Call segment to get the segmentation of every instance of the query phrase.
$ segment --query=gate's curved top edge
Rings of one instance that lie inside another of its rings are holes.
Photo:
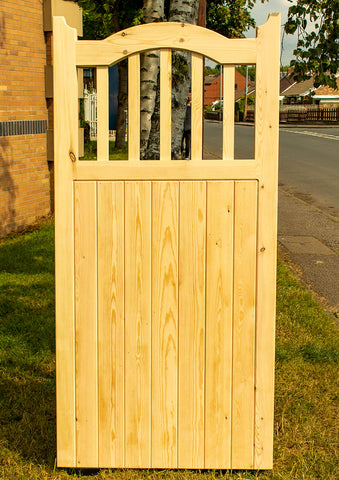
[[[103,40],[81,40],[76,42],[76,66],[109,66],[133,54],[149,50],[154,50],[164,48],[194,52],[210,58],[219,64],[255,64],[257,57],[257,39],[229,39],[211,30],[191,24],[174,22],[159,22],[134,26],[116,33]],[[259,31],[272,22],[277,22],[277,27],[280,23],[280,14],[270,14],[266,23],[258,28]]]

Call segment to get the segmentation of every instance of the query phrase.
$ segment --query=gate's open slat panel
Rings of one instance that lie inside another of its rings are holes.
[[[98,402],[99,434],[99,467],[109,466],[124,467],[124,324],[124,236],[124,182],[98,182],[98,341],[98,388],[99,398]]]
[[[140,54],[130,55],[128,59],[128,159],[133,161],[140,159]]]
[[[232,468],[253,468],[254,416],[254,377],[256,302],[256,258],[257,224],[257,182],[253,181],[235,182],[234,262],[233,301],[233,356],[232,389]]]
[[[205,376],[206,380],[205,395],[205,468],[231,468],[231,414],[232,406],[231,402],[232,384],[232,325],[233,293],[233,247],[234,201],[234,182],[207,182],[207,250],[206,255],[207,261],[206,270],[206,367]]]
[[[223,68],[223,160],[234,160],[234,113],[235,95],[234,91],[235,77],[235,67],[231,65],[224,65]]]
[[[171,68],[172,57],[171,50],[167,49],[160,51],[160,160],[171,160],[171,93],[172,89]]]
[[[108,67],[97,67],[97,161],[109,160],[109,98],[108,75]]]
[[[203,72],[204,64],[202,56],[194,53],[192,53],[192,73],[191,96],[191,158],[193,161],[202,159],[202,146],[203,124]]]
[[[152,187],[152,388],[152,467],[161,469],[165,464],[172,468],[177,468],[177,397],[178,328],[178,220],[179,182],[153,182]]]
[[[96,197],[96,182],[75,182],[74,189],[75,216],[74,220],[75,247],[75,332],[76,412],[76,447],[77,467],[98,466],[98,387],[97,342],[97,220]]]
[[[151,182],[125,182],[125,275],[124,279],[125,287],[125,373],[129,372],[125,376],[125,462],[131,467],[150,467],[151,443],[151,392],[149,387],[151,378],[151,271],[150,267],[151,257]]]
[[[205,255],[206,233],[206,182],[180,182],[179,230],[179,316],[181,320],[179,324],[179,358],[178,362],[179,376],[179,390],[178,405],[179,409],[178,424],[178,468],[188,468],[193,464],[198,468],[204,468],[204,378],[205,356]]]

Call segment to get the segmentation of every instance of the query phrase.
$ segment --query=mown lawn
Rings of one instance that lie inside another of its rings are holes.
[[[47,222],[38,230],[6,240],[0,244],[0,478],[7,480],[40,480],[44,479],[57,480],[80,478],[125,480],[129,479],[176,480],[251,479],[322,479],[339,479],[338,442],[338,382],[339,336],[337,327],[306,289],[302,287],[283,264],[278,264],[275,423],[275,466],[273,472],[167,471],[147,470],[86,471],[68,471],[55,468],[55,360],[54,337],[54,251],[52,222]]]
[[[128,150],[127,141],[126,144],[125,149],[119,149],[115,148],[115,141],[109,140],[109,160],[124,160],[128,159]],[[97,140],[91,140],[84,144],[84,156],[79,159],[81,160],[97,160]]]

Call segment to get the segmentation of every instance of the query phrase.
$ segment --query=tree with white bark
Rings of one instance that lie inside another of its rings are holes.
[[[156,159],[160,156],[159,121],[160,117],[159,92],[159,51],[154,51],[143,55],[141,65],[141,158]],[[172,57],[172,158],[178,159],[181,152],[181,142],[187,102],[190,85],[190,54],[183,51],[174,51]],[[170,0],[167,17],[167,21],[196,24],[198,19],[199,0]],[[165,0],[144,0],[144,23],[164,20],[165,8]]]
[[[90,39],[100,39],[127,27],[141,23],[146,23],[167,21],[197,24],[200,0],[77,0],[84,10],[84,38]],[[140,153],[141,158],[156,159],[160,156],[159,127],[160,112],[159,101],[159,82],[160,66],[159,51],[144,52],[141,56],[141,93],[140,97],[141,109]],[[255,24],[250,12],[256,0],[213,0],[207,2],[207,27],[231,38],[244,36],[243,32]],[[181,148],[181,141],[188,97],[190,86],[190,54],[183,51],[175,51],[172,55],[172,158],[179,159]],[[118,63],[119,75],[117,134],[116,147],[123,148],[125,144],[125,112],[127,105],[127,61]]]

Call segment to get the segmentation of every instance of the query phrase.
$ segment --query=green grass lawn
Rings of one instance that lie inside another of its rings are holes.
[[[115,148],[115,141],[109,140],[109,160],[128,160],[128,152],[127,141],[126,146],[123,150]],[[84,156],[79,158],[81,160],[96,160],[97,156],[97,140],[90,140],[89,142],[85,143],[84,148]]]
[[[338,330],[333,321],[283,264],[278,264],[276,368],[274,468],[273,472],[168,471],[124,470],[93,472],[67,471],[55,468],[55,359],[54,336],[54,262],[53,223],[47,222],[38,230],[8,239],[0,244],[0,478],[6,480],[61,480],[73,478],[109,479],[124,480],[134,479],[171,480],[262,479],[322,480],[339,478],[338,459],[338,382],[339,337]]]

